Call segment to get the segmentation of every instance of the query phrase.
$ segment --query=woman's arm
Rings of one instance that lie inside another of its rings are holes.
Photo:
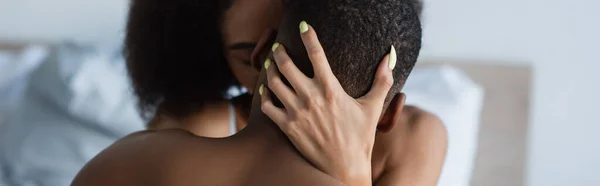
[[[370,91],[363,97],[356,99],[348,95],[333,74],[314,30],[303,21],[300,25],[302,38],[314,69],[314,77],[310,78],[304,75],[294,64],[287,54],[284,46],[277,44],[273,45],[273,56],[275,64],[271,65],[267,62],[265,66],[267,73],[269,91],[261,87],[259,92],[262,96],[262,111],[273,120],[290,139],[296,148],[319,169],[332,176],[350,185],[371,185],[371,158],[377,125],[382,113],[384,101],[393,82],[392,70],[395,65],[395,51],[385,57],[378,69],[375,80]],[[270,95],[272,91],[283,104],[285,108],[279,108],[273,105]],[[279,76],[279,72],[284,75],[293,88],[287,86]]]
[[[379,65],[371,91],[361,98],[355,99],[347,95],[331,71],[324,53],[314,30],[308,24],[300,23],[301,35],[315,72],[314,78],[309,78],[300,72],[286,53],[284,46],[274,46],[273,55],[276,65],[264,64],[267,71],[269,90],[261,88],[262,101],[262,110],[268,116],[282,129],[301,153],[318,168],[330,175],[350,185],[405,185],[433,185],[437,182],[445,154],[445,130],[432,130],[441,132],[432,136],[429,125],[438,126],[431,118],[414,123],[415,120],[397,121],[400,126],[382,136],[378,134],[376,139],[377,124],[386,118],[382,112],[384,101],[393,81],[391,70],[395,66],[396,56],[394,47]],[[270,94],[275,94],[286,108],[279,108],[273,105]],[[403,107],[404,95],[390,103],[390,107]],[[278,71],[288,79],[293,89],[283,84]],[[374,145],[384,146],[384,149],[374,149],[379,153],[384,153],[381,157],[373,154]],[[378,176],[372,175],[371,161],[376,170],[384,170]],[[375,144],[377,140],[382,144]]]

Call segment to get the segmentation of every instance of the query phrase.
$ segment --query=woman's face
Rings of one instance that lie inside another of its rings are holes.
[[[283,15],[283,4],[282,0],[234,0],[230,9],[225,12],[222,28],[223,40],[225,44],[225,54],[230,67],[237,80],[251,93],[252,93],[259,75],[259,70],[251,65],[251,55],[256,45],[264,32],[270,29],[277,29]]]

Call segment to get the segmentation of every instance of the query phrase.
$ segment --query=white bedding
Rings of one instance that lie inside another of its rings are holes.
[[[0,94],[11,91],[11,95],[25,95],[26,99],[16,107],[22,111],[7,124],[0,119],[0,181],[4,170],[5,181],[12,182],[3,185],[22,185],[26,184],[45,185],[68,185],[75,174],[86,161],[115,140],[126,134],[143,128],[142,122],[135,110],[135,102],[129,91],[121,59],[112,58],[110,54],[105,53],[91,52],[83,47],[67,44],[50,49],[51,54],[38,60],[45,62],[33,74],[27,90],[13,88],[26,86],[27,70],[0,78]],[[449,149],[439,186],[468,186],[475,157],[478,127],[484,91],[458,69],[445,66],[441,67],[416,68],[412,73],[403,91],[407,94],[407,104],[416,105],[437,115],[444,121],[449,132]],[[0,67],[0,74],[7,74],[20,66],[13,69]],[[17,96],[0,101],[7,102],[16,102]],[[15,109],[14,105],[4,104],[4,110]],[[15,59],[13,55],[3,58],[0,54],[0,60]],[[0,103],[0,118],[4,112]],[[34,59],[21,56],[20,59]]]
[[[0,130],[3,123],[7,122],[8,117],[19,105],[19,101],[21,100],[22,94],[26,87],[28,76],[32,70],[36,68],[41,62],[48,52],[46,48],[42,46],[30,46],[21,51],[0,51]]]
[[[86,47],[66,43],[61,45],[50,47],[48,55],[40,59],[42,63],[28,76],[28,81],[14,82],[10,84],[26,83],[26,89],[20,92],[24,97],[15,108],[16,112],[1,126],[0,135],[0,171],[3,175],[5,183],[0,185],[25,185],[56,186],[69,185],[73,177],[86,162],[117,139],[132,132],[143,129],[143,123],[135,110],[135,100],[130,93],[121,59],[112,57],[111,53],[101,53]],[[9,71],[15,69],[1,69]]]
[[[415,105],[436,115],[445,123],[448,131],[448,150],[444,167],[439,181],[438,186],[468,186],[470,182],[477,150],[477,139],[479,129],[481,112],[483,101],[483,89],[478,85],[472,82],[460,69],[448,66],[443,66],[439,67],[429,67],[415,68],[409,77],[403,91],[407,96],[406,104]]]

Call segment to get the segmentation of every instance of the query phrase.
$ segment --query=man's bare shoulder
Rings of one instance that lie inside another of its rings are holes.
[[[272,159],[266,161],[260,162],[261,166],[247,175],[245,183],[239,184],[246,186],[278,185],[301,186],[307,185],[340,186],[344,185],[343,183],[317,169],[298,156],[294,155],[289,155],[277,153],[273,157]]]
[[[316,169],[294,151],[286,148],[266,150],[261,148],[247,148],[236,141],[225,139],[214,139],[198,137],[185,131],[175,130],[166,130],[164,131],[145,131],[132,134],[116,142],[91,160],[80,172],[73,182],[74,186],[84,185],[88,186],[101,185],[167,185],[171,186],[184,185],[243,185],[341,185],[340,182]],[[255,149],[251,152],[246,150]]]
[[[204,148],[208,150],[209,146],[204,144],[203,139],[181,130],[165,130],[163,131],[144,131],[131,134],[117,141],[102,151],[85,165],[73,181],[72,185],[112,185],[116,184],[121,185],[142,185],[162,181],[160,175],[166,175],[162,171],[179,164],[177,162],[182,153],[197,154],[201,159],[203,155],[199,149]]]
[[[432,137],[436,137],[444,141],[447,137],[447,131],[445,126],[441,119],[435,115],[431,113],[414,106],[405,106],[403,114],[407,119],[400,123],[399,124],[409,127],[410,131],[416,134],[420,134],[424,133]]]
[[[374,166],[374,179],[383,185],[435,185],[439,176],[444,161],[447,148],[447,133],[445,125],[438,117],[433,114],[413,106],[405,106],[400,119],[392,130],[386,133],[379,134],[376,138],[375,150],[374,158],[382,160]]]
[[[378,134],[380,141],[388,143],[395,143],[394,145],[398,145],[403,144],[409,141],[409,138],[427,137],[428,140],[434,139],[439,140],[442,142],[447,140],[447,133],[446,128],[443,122],[435,115],[431,113],[414,106],[405,106],[402,112],[401,118],[397,121],[394,127],[389,131]],[[386,144],[391,145],[393,144]]]

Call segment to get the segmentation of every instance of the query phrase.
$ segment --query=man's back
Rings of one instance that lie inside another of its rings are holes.
[[[302,158],[292,146],[258,142],[242,136],[220,139],[201,138],[180,130],[168,130],[170,131],[144,132],[133,134],[119,141],[104,151],[87,164],[74,180],[72,185],[168,185],[172,186],[183,185],[323,185],[343,185],[339,181],[319,171]]]

